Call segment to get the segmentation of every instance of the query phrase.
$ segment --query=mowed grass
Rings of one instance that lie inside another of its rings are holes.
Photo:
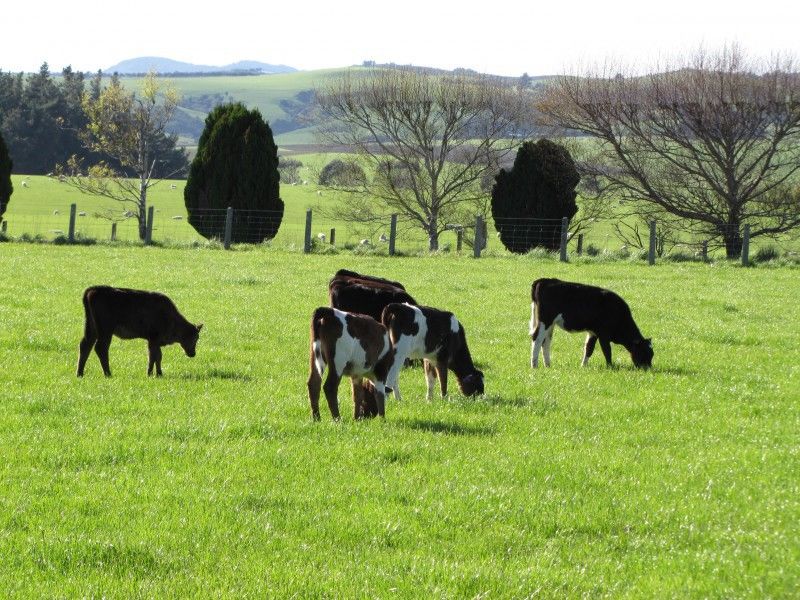
[[[794,597],[800,586],[800,487],[797,270],[695,265],[567,264],[508,258],[477,260],[451,257],[389,258],[305,255],[271,250],[237,251],[0,244],[0,363],[3,367],[0,425],[0,589],[10,597],[551,597]],[[486,374],[486,396],[464,399],[453,383],[449,399],[424,400],[424,375],[418,368],[402,372],[404,401],[389,399],[386,420],[353,421],[348,385],[340,386],[341,422],[332,422],[323,401],[323,421],[311,422],[306,389],[309,317],[314,307],[326,304],[326,280],[343,267],[400,279],[421,302],[454,311],[465,326],[473,357]],[[599,350],[586,369],[579,367],[584,336],[555,333],[552,369],[529,369],[529,284],[544,275],[610,286],[627,299],[643,332],[655,339],[655,369],[635,372],[621,347],[614,347],[616,369],[605,369]],[[110,349],[113,378],[105,379],[93,354],[83,380],[73,374],[84,320],[80,296],[85,286],[102,283],[166,291],[190,320],[205,323],[196,359],[188,359],[176,345],[164,349],[164,378],[146,378],[146,342],[114,340]]]

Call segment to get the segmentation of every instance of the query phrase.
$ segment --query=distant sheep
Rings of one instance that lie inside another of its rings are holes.
[[[173,190],[177,188],[176,184],[171,184],[170,187],[170,189],[174,189]]]
[[[176,215],[171,218],[174,220],[182,220],[183,218],[184,217],[180,215]]]
[[[122,215],[126,218],[130,218],[134,216],[134,215],[135,214],[130,211],[125,211]]]
[[[363,239],[360,241],[360,245],[363,246],[370,246],[371,244],[370,240],[368,239]]]
[[[324,233],[318,233],[317,236],[320,242],[324,243],[326,240],[326,234]]]
[[[53,212],[53,215],[60,215],[60,211],[57,209],[56,208]]]
[[[22,180],[21,184],[23,188],[24,187],[28,187],[28,184],[26,180]]]
[[[84,211],[80,211],[82,212],[78,212],[78,216],[84,217],[86,216],[86,212]]]
[[[307,180],[303,180],[302,183],[302,185],[308,185],[308,181]]]
[[[379,236],[379,241],[384,243],[388,242],[388,239],[384,233],[381,233],[380,238]]]
[[[315,193],[319,196],[322,196],[322,192],[319,190]]]

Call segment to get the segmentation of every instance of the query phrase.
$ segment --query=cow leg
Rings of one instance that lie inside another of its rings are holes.
[[[104,373],[108,377],[112,376],[109,364],[109,349],[111,341],[111,335],[98,337],[94,347],[96,353],[101,363]]]
[[[551,344],[555,328],[555,326],[551,326],[547,332],[543,341],[542,350],[543,357],[545,366],[550,368],[551,364],[550,352]]]
[[[447,396],[448,388],[448,369],[447,362],[443,361],[437,361],[436,368],[436,372],[439,379],[442,398],[444,398]]]
[[[423,364],[426,380],[427,387],[426,392],[426,400],[429,401],[433,399],[433,391],[436,377],[436,373],[434,365],[428,360],[424,358]]]
[[[532,340],[531,365],[532,368],[538,368],[538,359],[539,353],[547,333],[547,329],[543,323],[539,322],[537,328],[534,333],[531,334]]]
[[[149,360],[148,369],[148,376],[152,375],[153,367],[155,366],[157,376],[162,376],[161,364],[162,352],[160,346],[155,342],[148,341]]]
[[[337,395],[339,384],[342,377],[335,373],[335,369],[331,367],[323,387],[331,414],[334,420],[339,420],[340,418]]]
[[[607,366],[612,366],[612,362],[611,343],[609,339],[600,338],[600,343],[601,349],[605,357]]]
[[[312,415],[313,420],[320,420],[319,404],[319,400],[321,389],[321,377],[314,363],[314,358],[312,353],[311,364],[312,362],[307,384]]]
[[[79,359],[77,367],[77,376],[81,378],[84,374],[85,365],[87,361],[92,349],[97,341],[97,337],[93,331],[89,331],[88,328],[79,346]]]
[[[386,392],[385,387],[385,383],[377,380],[373,382],[375,389],[375,402],[377,413],[380,417],[385,418],[385,398]]]
[[[591,333],[587,335],[584,351],[584,354],[581,365],[586,366],[590,357],[593,353],[598,337]]]

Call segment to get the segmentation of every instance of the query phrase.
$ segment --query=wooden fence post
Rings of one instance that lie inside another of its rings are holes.
[[[563,216],[561,225],[560,248],[560,262],[567,262],[567,251],[568,231],[569,219]]]
[[[391,256],[395,255],[396,234],[397,224],[397,214],[392,214],[391,217],[390,227],[389,246],[389,255]]]
[[[75,239],[75,223],[76,217],[77,207],[75,203],[70,205],[70,212],[68,232],[68,242],[73,243]]]
[[[304,238],[304,253],[311,253],[311,238],[312,216],[312,210],[308,209],[306,213],[305,233]]]
[[[7,221],[5,220],[3,220],[1,224],[0,222],[0,233],[5,234],[6,234],[7,230]]]
[[[146,228],[145,244],[148,245],[152,244],[152,236],[154,217],[154,206],[151,205],[148,209]]]
[[[578,256],[582,256],[583,238],[583,234],[581,233],[582,234],[578,234],[576,252]]]
[[[226,215],[224,237],[224,249],[230,249],[232,236],[233,209],[233,208],[229,206],[226,211]]]
[[[742,266],[749,266],[749,255],[750,233],[750,225],[745,223],[744,228],[741,255],[741,260]]]
[[[117,223],[113,221],[111,231],[111,241],[116,241],[117,227]]]
[[[702,242],[701,253],[701,257],[703,262],[707,262],[708,260],[708,242],[709,241],[705,240]]]
[[[656,246],[657,241],[656,236],[656,221],[654,220],[650,222],[649,240],[648,263],[651,266],[655,264]]]
[[[457,247],[456,249],[459,254],[462,250],[463,238],[463,228],[459,227],[459,229],[457,229]]]
[[[475,235],[473,247],[473,255],[475,258],[479,258],[483,247],[483,220],[481,216],[477,214],[476,218],[475,229]]]
[[[335,240],[336,230],[335,228],[331,228],[330,233],[330,244],[331,246],[335,245]]]

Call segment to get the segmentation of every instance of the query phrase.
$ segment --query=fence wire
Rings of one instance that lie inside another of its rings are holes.
[[[306,247],[306,211],[287,208],[286,212],[234,209],[230,225],[231,243],[268,244],[272,246],[300,250]],[[482,232],[482,250],[494,253],[542,251],[558,252],[562,242],[562,223],[561,219],[489,218]],[[151,241],[158,244],[202,244],[210,241],[224,243],[228,216],[228,209],[198,209],[187,213],[185,209],[165,208],[153,205]],[[740,257],[745,243],[745,227],[723,225],[712,231],[677,234],[659,231],[654,247],[656,258],[672,257],[687,260]],[[340,222],[318,211],[312,213],[309,244],[311,250],[345,249],[366,253],[389,254],[391,235],[390,222],[367,225]],[[49,201],[24,204],[11,203],[3,216],[2,233],[11,238],[50,241],[69,238],[71,207],[69,201]],[[140,225],[138,216],[129,211],[97,212],[97,203],[88,201],[84,204],[75,201],[73,240],[143,242],[146,228]],[[622,239],[616,234],[613,221],[584,224],[580,231],[567,231],[567,251],[570,256],[608,254],[635,256],[649,252],[649,235]],[[477,224],[473,223],[447,224],[438,237],[438,251],[445,253],[472,254]],[[430,244],[427,234],[416,224],[398,219],[393,247],[396,254],[412,254],[429,252]],[[750,241],[747,251],[767,256],[770,251],[792,255],[800,248],[797,237],[784,236],[780,239],[761,237]]]

